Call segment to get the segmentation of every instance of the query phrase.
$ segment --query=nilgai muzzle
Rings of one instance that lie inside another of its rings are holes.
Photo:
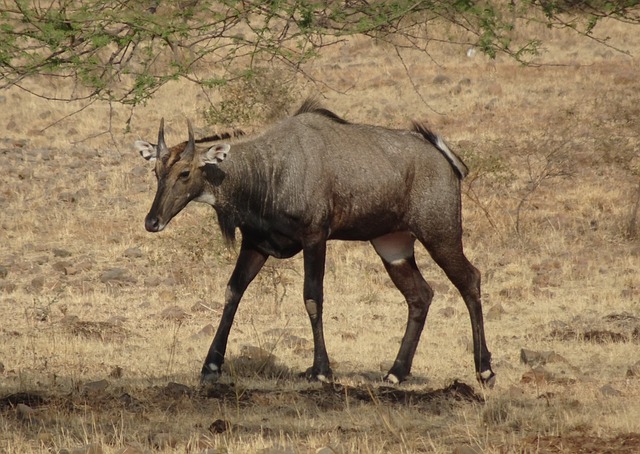
[[[163,122],[160,123],[157,145],[140,140],[135,145],[145,159],[155,161],[157,192],[144,224],[149,232],[159,232],[191,201],[207,203],[215,209],[223,236],[232,241],[238,228],[243,235],[236,264],[227,286],[223,314],[202,368],[202,379],[209,382],[219,377],[234,316],[243,293],[269,257],[288,258],[302,251],[304,267],[304,304],[311,322],[314,346],[313,365],[305,372],[310,379],[328,380],[332,375],[323,335],[323,284],[327,240],[333,239],[371,242],[393,282],[407,300],[409,321],[396,358],[385,379],[398,383],[408,376],[434,292],[420,274],[414,256],[414,244],[417,238],[463,296],[471,318],[476,376],[480,382],[492,385],[494,378],[484,333],[479,272],[463,254],[460,180],[469,172],[463,162],[435,135],[422,125],[415,122],[412,130],[394,130],[376,126],[349,123],[313,102],[307,100],[296,114],[255,137],[231,141],[196,141],[189,121],[189,140],[169,149],[165,143]]]

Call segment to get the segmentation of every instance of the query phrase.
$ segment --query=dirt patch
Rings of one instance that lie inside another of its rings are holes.
[[[609,454],[636,453],[640,452],[640,434],[636,433],[629,433],[611,437],[597,437],[585,435],[575,435],[552,437],[538,437],[529,440],[529,448],[523,448],[527,450],[535,447],[534,451],[539,452],[554,453]]]

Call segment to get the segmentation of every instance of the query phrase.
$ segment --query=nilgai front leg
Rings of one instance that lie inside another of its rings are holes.
[[[227,286],[225,297],[225,304],[219,325],[202,368],[201,377],[201,382],[210,382],[215,381],[219,378],[224,360],[228,338],[239,303],[247,287],[260,271],[267,259],[267,255],[251,247],[243,240],[238,258],[233,272]]]
[[[306,371],[306,376],[310,379],[314,380],[327,381],[331,379],[332,375],[324,339],[323,328],[323,282],[325,269],[326,247],[326,239],[322,238],[306,243],[303,248],[304,274],[304,287],[303,294],[305,306],[311,323],[314,346],[314,357],[312,367]]]

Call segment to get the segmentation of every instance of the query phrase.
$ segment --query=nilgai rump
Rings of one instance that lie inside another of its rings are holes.
[[[408,376],[434,292],[418,270],[414,256],[414,242],[418,239],[460,292],[469,311],[472,327],[476,376],[481,383],[492,384],[495,377],[486,345],[481,304],[480,273],[463,254],[460,181],[467,173],[467,167],[440,139],[421,124],[414,123],[412,130],[394,130],[376,126],[350,123],[311,101],[306,101],[295,115],[286,119],[259,136],[232,141],[195,140],[190,121],[188,125],[188,141],[170,148],[165,144],[163,120],[160,125],[157,144],[137,140],[135,146],[146,160],[155,160],[157,192],[144,224],[149,232],[158,232],[192,200],[209,204],[215,209],[223,235],[231,241],[237,228],[243,235],[237,262],[226,289],[224,311],[202,369],[202,379],[209,382],[219,377],[234,316],[243,293],[269,257],[288,258],[302,251],[304,266],[304,303],[311,322],[314,346],[313,365],[306,372],[310,379],[329,380],[332,374],[323,336],[323,284],[327,241],[332,239],[370,241],[394,283],[406,299],[408,306],[408,321],[397,357],[385,378],[392,382],[400,382]]]

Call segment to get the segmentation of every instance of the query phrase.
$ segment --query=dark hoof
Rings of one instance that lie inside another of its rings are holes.
[[[332,371],[330,370],[324,373],[320,372],[316,372],[312,366],[300,375],[310,381],[317,381],[325,383],[329,383],[333,381]]]
[[[221,375],[221,367],[216,365],[212,363],[210,364],[205,364],[202,369],[201,374],[201,384],[207,384],[214,383],[218,381]]]
[[[485,387],[489,388],[493,388],[495,386],[496,378],[496,374],[490,369],[489,369],[477,374],[477,378],[480,383]]]

